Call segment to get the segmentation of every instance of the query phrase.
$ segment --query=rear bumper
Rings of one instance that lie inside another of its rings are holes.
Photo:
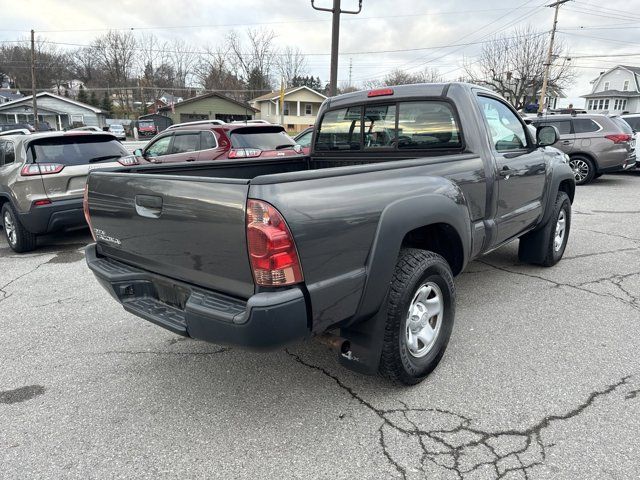
[[[97,256],[96,244],[86,247],[86,261],[101,285],[129,312],[178,334],[218,344],[242,346],[249,349],[262,350],[274,349],[310,335],[307,320],[307,308],[302,290],[296,287],[281,291],[255,294],[247,300],[242,300],[219,293],[203,289],[127,265],[109,258]]]
[[[43,234],[53,232],[58,230],[76,228],[87,226],[84,216],[82,205],[82,199],[73,199],[69,200],[59,200],[47,205],[32,207],[30,211],[26,213],[18,213],[19,220],[28,231],[35,234]]]

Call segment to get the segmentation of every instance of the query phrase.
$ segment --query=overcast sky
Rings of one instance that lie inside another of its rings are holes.
[[[229,29],[262,28],[275,30],[277,47],[295,46],[308,55],[309,72],[325,81],[329,78],[329,59],[331,28],[330,13],[313,11],[310,0],[243,0],[225,1],[207,0],[171,1],[165,0],[51,1],[22,0],[3,3],[0,25],[0,41],[24,37],[32,27],[43,37],[55,42],[85,44],[111,28],[131,28],[151,32],[164,39],[179,37],[197,46],[222,42]],[[461,67],[464,61],[474,61],[482,44],[452,47],[448,45],[485,41],[496,33],[509,33],[514,27],[532,24],[541,30],[550,31],[554,9],[543,7],[552,0],[479,1],[475,0],[432,1],[420,0],[364,0],[360,15],[343,15],[341,29],[339,83],[347,83],[349,76],[349,65],[352,61],[352,78],[354,85],[369,79],[381,78],[396,67],[416,71],[429,67],[436,69],[448,79],[454,79],[463,72]],[[561,7],[557,38],[564,42],[576,68],[577,80],[567,91],[568,97],[561,105],[573,102],[577,107],[585,103],[579,96],[590,92],[590,81],[601,71],[618,64],[640,65],[640,0],[575,0]],[[586,55],[609,55],[639,54],[635,56],[588,58],[574,58]],[[342,0],[344,10],[357,8],[357,0]],[[414,51],[387,53],[360,53],[410,49]],[[330,6],[332,0],[317,0],[315,5]]]

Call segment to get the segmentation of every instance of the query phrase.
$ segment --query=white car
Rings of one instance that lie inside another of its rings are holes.
[[[197,125],[223,125],[227,123],[225,121],[219,120],[213,119],[215,120],[204,120],[188,122],[180,123],[171,125],[164,130],[167,130],[174,129],[179,127]]]
[[[95,126],[85,126],[81,127],[77,127],[70,130],[77,131],[93,131],[100,132],[104,131],[99,127]]]
[[[118,140],[126,140],[126,134],[124,128],[121,124],[112,124],[111,126],[110,124],[108,131],[114,135]]]

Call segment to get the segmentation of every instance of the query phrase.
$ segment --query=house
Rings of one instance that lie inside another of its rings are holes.
[[[166,92],[163,92],[161,96],[157,98],[166,105],[176,104],[181,102],[185,99],[182,97],[173,95]]]
[[[586,110],[591,113],[621,114],[625,112],[634,113],[640,112],[640,67],[636,67],[623,65],[618,65],[605,72],[602,72],[596,79],[591,82],[593,86],[590,94],[581,96],[586,99]]]
[[[159,108],[157,113],[170,117],[173,123],[180,123],[192,121],[217,119],[229,122],[236,120],[245,120],[252,119],[258,110],[245,103],[237,101],[220,93],[212,92],[193,97],[174,104],[170,104]]]
[[[282,123],[286,130],[299,132],[314,124],[316,116],[321,105],[327,97],[320,93],[306,86],[287,88],[284,93],[284,117],[281,121],[280,108],[280,91],[275,91],[261,96],[254,99],[250,102],[252,106],[260,110],[257,118],[266,120],[272,123],[278,124]]]
[[[16,100],[21,98],[25,96],[22,94],[17,90],[14,91],[10,89],[6,89],[2,88],[1,90],[0,88],[0,104],[6,103],[15,100]]]
[[[93,106],[82,103],[72,99],[60,96],[50,92],[41,92],[36,95],[39,122],[47,121],[52,128],[59,130],[79,126],[96,126],[102,128],[106,123],[106,116],[102,110]],[[0,104],[0,123],[18,123],[23,122],[34,123],[32,104],[32,95]]]

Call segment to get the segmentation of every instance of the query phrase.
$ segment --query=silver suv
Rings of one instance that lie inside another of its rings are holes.
[[[16,252],[26,252],[36,248],[38,235],[58,230],[86,227],[82,204],[85,183],[89,171],[93,169],[137,164],[138,160],[130,154],[112,134],[70,131],[66,132],[0,136],[0,217],[9,246]]]
[[[576,184],[581,185],[586,184],[604,173],[630,169],[635,167],[636,160],[634,135],[630,127],[618,117],[608,117],[604,115],[592,114],[581,114],[577,115],[554,115],[532,119],[532,124],[537,127],[549,125],[556,127],[560,134],[560,139],[553,146],[568,154],[570,158],[570,165],[574,172]]]

